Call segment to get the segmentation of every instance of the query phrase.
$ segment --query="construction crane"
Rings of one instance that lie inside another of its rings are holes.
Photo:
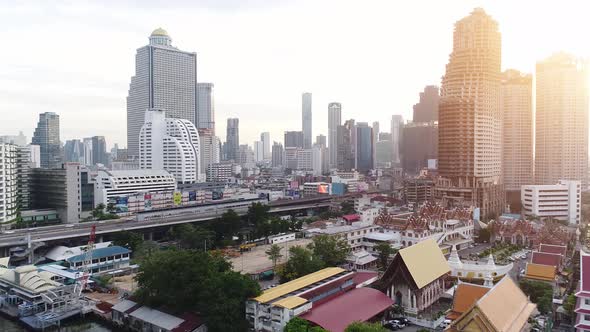
[[[83,290],[87,287],[88,280],[90,272],[90,266],[92,263],[92,258],[94,249],[94,245],[96,233],[96,224],[92,224],[91,230],[82,266],[82,276],[79,282],[80,286],[78,290],[78,295],[80,295]]]

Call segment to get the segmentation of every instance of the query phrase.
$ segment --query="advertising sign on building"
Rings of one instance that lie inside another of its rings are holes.
[[[117,213],[128,212],[128,197],[116,197],[115,199],[114,197],[115,210]]]
[[[291,181],[290,184],[290,189],[297,190],[295,189],[299,189],[299,182],[297,181]]]
[[[150,193],[146,193],[145,195],[144,193],[144,210],[148,211],[152,209],[152,196]]]
[[[196,201],[197,195],[196,196],[196,191],[190,191],[189,194],[189,201]]]
[[[181,205],[182,201],[182,193],[180,192],[174,192],[173,199],[174,205],[177,206]]]

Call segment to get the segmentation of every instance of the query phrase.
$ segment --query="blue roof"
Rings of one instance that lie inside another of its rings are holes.
[[[103,248],[95,249],[94,250],[92,255],[92,259],[98,259],[111,256],[130,253],[131,252],[129,249],[119,246],[111,246]],[[68,262],[72,263],[84,261],[85,257],[85,254],[80,254],[67,259]]]

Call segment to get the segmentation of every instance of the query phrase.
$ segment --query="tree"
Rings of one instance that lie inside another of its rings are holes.
[[[378,252],[378,259],[377,263],[379,268],[381,271],[385,271],[387,268],[389,264],[389,260],[391,256],[397,253],[396,249],[392,248],[390,244],[385,242],[384,242],[377,244],[374,248],[374,250]]]
[[[563,306],[567,314],[570,318],[574,317],[574,312],[576,301],[575,293],[574,295],[573,293],[569,295],[568,296],[564,302]]]
[[[210,331],[243,331],[247,330],[248,323],[245,318],[245,301],[260,294],[260,289],[257,283],[246,276],[231,270],[231,265],[223,257],[206,252],[190,250],[168,250],[156,252],[142,261],[136,279],[138,283],[138,289],[134,295],[140,303],[154,308],[165,307],[176,313],[191,311],[202,313]]]
[[[354,322],[347,327],[346,326],[345,332],[387,332],[389,331],[378,323]]]
[[[138,247],[143,243],[143,236],[140,234],[128,231],[124,231],[113,234],[113,245],[122,246],[127,248],[134,252],[135,252]]]
[[[354,203],[353,203],[349,201],[345,201],[341,203],[341,212],[344,214],[351,214],[355,212],[354,207]]]
[[[293,319],[289,320],[284,329],[283,328],[283,332],[328,332],[328,331],[320,327],[316,326],[312,327],[308,321],[298,317],[294,317]]]
[[[538,308],[541,313],[547,313],[551,312],[552,308],[553,289],[552,289],[551,285],[538,281],[531,281],[524,279],[520,281],[520,287],[525,294],[529,296],[532,302],[536,303]]]
[[[105,214],[104,213],[105,205],[102,203],[100,203],[93,209],[91,213],[93,217],[93,218],[97,219],[101,218],[99,217]]]
[[[238,232],[241,226],[241,218],[233,209],[229,209],[229,210],[222,214],[222,216],[213,224],[213,228],[216,234],[215,233],[217,243],[221,245],[232,241],[233,236]]]
[[[275,270],[277,261],[283,256],[281,253],[282,248],[278,245],[277,244],[273,244],[265,253],[266,253],[273,264],[273,270]]]
[[[337,266],[345,262],[350,249],[346,239],[335,236],[327,235],[319,235],[314,237],[308,247],[312,251],[314,256],[324,262],[324,266]]]
[[[160,248],[157,242],[149,240],[150,241],[143,241],[137,245],[135,250],[133,254],[134,254],[134,258],[138,260],[142,260],[150,257],[151,255],[160,250]]]
[[[109,213],[114,214],[116,212],[116,208],[114,203],[108,203],[106,207],[106,211]]]
[[[479,230],[477,240],[478,243],[486,243],[490,241],[491,233],[489,229],[487,228],[483,228]]]
[[[246,216],[248,223],[252,225],[256,225],[261,222],[263,222],[269,219],[270,206],[260,203],[253,203],[248,209]]]
[[[289,260],[277,271],[281,282],[289,281],[319,270],[324,267],[324,262],[313,255],[311,251],[301,246],[294,246],[289,249]]]
[[[168,236],[170,239],[178,241],[179,247],[186,249],[192,249],[205,250],[212,247],[213,243],[212,239],[215,237],[215,233],[206,228],[199,226],[194,226],[190,224],[182,224],[172,227],[168,232]]]

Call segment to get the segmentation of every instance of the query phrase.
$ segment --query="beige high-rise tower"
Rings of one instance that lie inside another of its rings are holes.
[[[551,185],[555,184],[560,180],[578,180],[582,182],[582,188],[586,188],[588,183],[588,102],[588,78],[587,63],[568,54],[560,53],[536,64],[536,144],[535,167],[535,180],[536,184]]]
[[[439,178],[436,185],[435,194],[437,198],[450,205],[474,206],[480,208],[480,213],[483,218],[491,217],[503,211],[504,205],[504,190],[502,182],[502,114],[500,106],[501,68],[501,36],[498,30],[498,24],[482,9],[476,8],[472,13],[455,24],[453,47],[442,83],[439,107]]]
[[[501,92],[501,108],[503,112],[503,176],[505,189],[507,193],[512,191],[516,192],[517,200],[520,200],[520,190],[522,185],[529,185],[533,183],[533,116],[532,93],[532,75],[528,74],[523,74],[516,70],[508,70],[503,73]]]

